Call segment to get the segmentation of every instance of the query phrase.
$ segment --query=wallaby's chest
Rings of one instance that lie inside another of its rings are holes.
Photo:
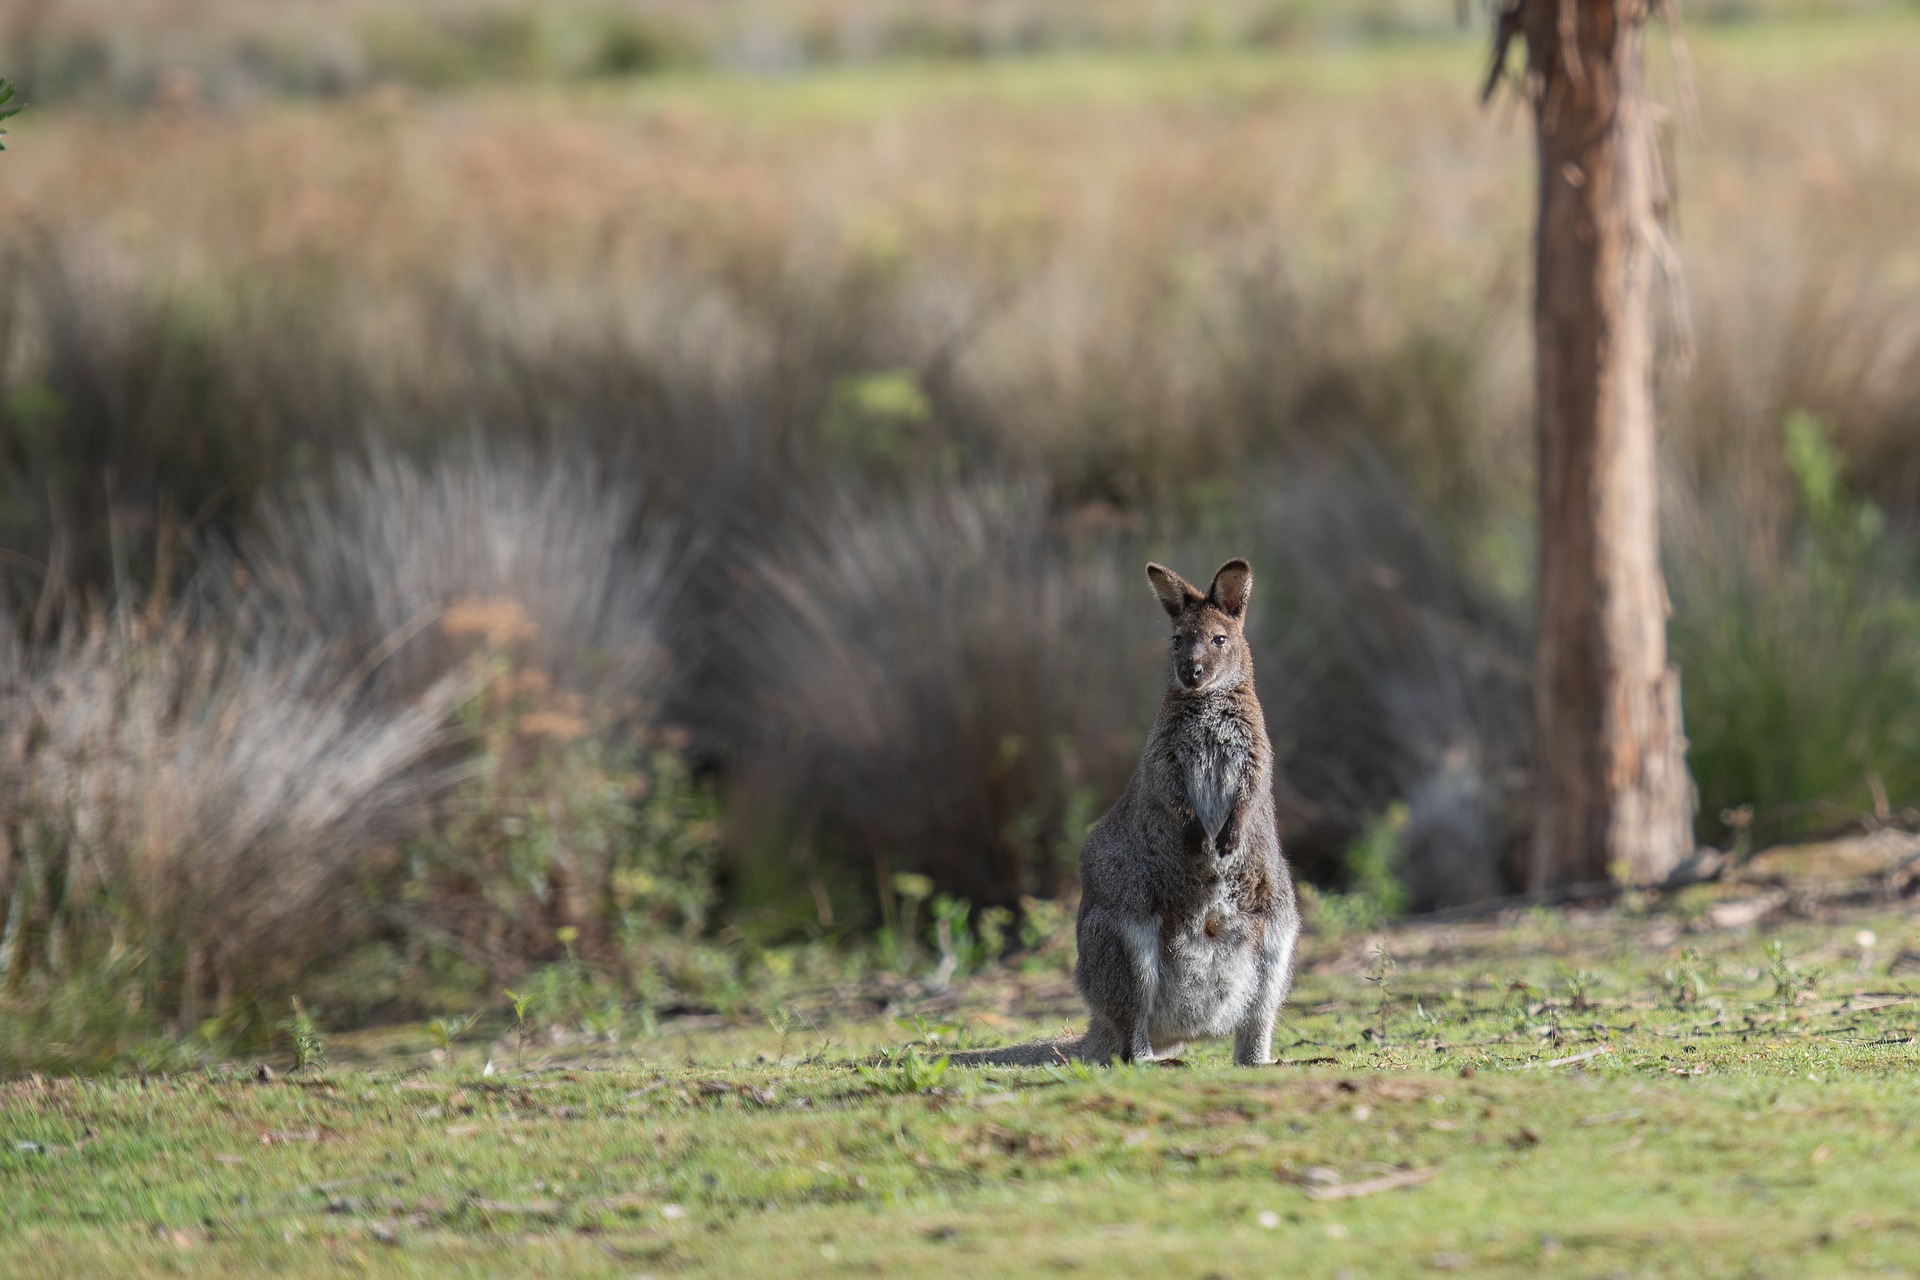
[[[1170,762],[1176,781],[1183,786],[1188,800],[1210,839],[1217,837],[1230,814],[1253,767],[1257,730],[1242,716],[1229,709],[1197,709],[1184,718],[1171,738]]]

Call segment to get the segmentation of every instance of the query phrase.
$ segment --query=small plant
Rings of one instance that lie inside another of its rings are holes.
[[[17,115],[23,109],[19,106],[7,106],[15,94],[15,87],[0,76],[0,122]],[[6,149],[5,139],[7,131],[0,128],[0,152]]]
[[[435,1049],[442,1054],[449,1052],[454,1042],[475,1024],[478,1014],[468,1014],[436,1017],[426,1022],[424,1028]]]
[[[316,1023],[296,996],[291,1003],[291,1012],[275,1025],[289,1037],[294,1058],[294,1072],[323,1069],[327,1062],[325,1047]]]
[[[909,973],[915,966],[919,952],[916,942],[921,904],[934,895],[935,886],[930,877],[918,873],[902,872],[880,878],[881,926],[874,932],[872,942],[875,963],[885,970],[902,974]]]
[[[1585,969],[1576,969],[1564,974],[1563,983],[1567,990],[1571,1008],[1577,1012],[1587,1012],[1593,1008],[1592,992],[1602,983],[1601,974]]]
[[[1875,503],[1848,490],[1850,462],[1818,419],[1793,411],[1782,423],[1784,458],[1798,500],[1774,533],[1748,532],[1775,528],[1778,513],[1759,520],[1736,504],[1704,529],[1697,546],[1675,540],[1673,648],[1678,664],[1689,672],[1684,707],[1694,772],[1701,784],[1702,813],[1717,816],[1715,838],[1741,859],[1753,848],[1829,821],[1830,806],[1882,809],[1881,796],[1916,792],[1913,750],[1920,703],[1913,695],[1920,666],[1920,611],[1910,539],[1890,534],[1888,518]]]
[[[1787,960],[1783,943],[1777,938],[1765,943],[1764,954],[1767,974],[1774,986],[1773,997],[1782,1004],[1783,1014],[1790,1008],[1796,996],[1798,980]]]
[[[445,821],[405,846],[393,890],[413,904],[430,940],[449,932],[465,951],[501,956],[501,971],[481,989],[498,989],[501,979],[534,996],[544,1017],[572,1026],[616,998],[658,1005],[680,989],[728,977],[702,937],[713,899],[718,833],[718,800],[691,777],[678,738],[663,731],[636,743],[594,702],[557,684],[546,672],[496,654],[472,666],[480,685],[458,705],[456,719],[478,756]],[[466,601],[454,632],[463,637],[533,625],[515,601]],[[548,962],[523,972],[529,960]]]
[[[1773,998],[1781,1004],[1783,1018],[1790,1017],[1793,1008],[1804,994],[1809,994],[1815,990],[1821,973],[1817,968],[1795,970],[1788,959],[1782,942],[1778,938],[1768,942],[1764,949],[1767,975],[1773,985]]]
[[[524,985],[531,1007],[541,1009],[550,1023],[587,1023],[590,1018],[599,1022],[601,1013],[611,1004],[617,1004],[608,974],[581,959],[574,949],[580,931],[572,926],[562,926],[554,932],[567,953],[564,959],[538,967],[526,976]]]
[[[961,1025],[930,1020],[917,1013],[895,1017],[895,1023],[904,1029],[913,1032],[919,1044],[931,1049],[938,1049],[943,1041],[951,1048],[966,1048],[970,1039],[967,1028]]]
[[[1525,978],[1513,977],[1506,983],[1502,999],[1502,1010],[1508,1009],[1510,1000],[1514,1034],[1518,1035],[1525,1034],[1531,1020],[1539,1010],[1539,994]]]
[[[1379,923],[1377,914],[1369,903],[1356,895],[1322,890],[1311,884],[1302,882],[1295,887],[1305,925],[1316,934],[1336,940],[1371,930]]]
[[[1348,888],[1343,892],[1329,892],[1306,885],[1299,886],[1302,909],[1316,930],[1334,938],[1372,931],[1408,910],[1411,899],[1399,873],[1404,860],[1404,840],[1410,817],[1406,803],[1396,801],[1371,821],[1364,831],[1347,847],[1344,856]]]
[[[779,1056],[784,1059],[792,1033],[803,1025],[810,1029],[815,1029],[799,1010],[788,1004],[780,1003],[773,1006],[765,1015],[766,1022],[779,1038]]]
[[[617,1001],[609,1001],[597,1008],[583,1010],[579,1015],[581,1029],[591,1040],[609,1043],[613,1043],[619,1040],[625,1020],[624,1011]]]
[[[1047,1067],[1047,1075],[1057,1083],[1068,1084],[1089,1084],[1099,1082],[1103,1077],[1104,1073],[1101,1067],[1084,1059],[1074,1058]]]
[[[533,1026],[529,1016],[539,1002],[539,995],[534,992],[516,992],[507,988],[504,993],[512,1004],[516,1027],[516,1069],[523,1065],[525,1049],[533,1033]]]
[[[1660,981],[1668,997],[1678,1009],[1697,1003],[1710,989],[1713,966],[1703,958],[1696,948],[1689,947],[1683,950],[1675,963],[1662,971]]]
[[[1020,944],[1026,953],[1021,962],[1023,971],[1036,972],[1060,967],[1071,973],[1073,966],[1074,922],[1064,906],[1056,901],[1025,897],[1021,899],[1021,917],[1018,933]]]
[[[1410,821],[1410,810],[1404,802],[1394,801],[1347,850],[1344,857],[1349,878],[1348,893],[1370,905],[1381,921],[1406,913],[1409,903],[1408,893],[1399,875],[1404,856],[1404,837]]]
[[[1002,907],[988,907],[975,914],[968,900],[941,894],[933,898],[929,909],[933,920],[933,938],[941,959],[936,986],[955,975],[982,971],[997,961],[1005,949],[1008,930],[1013,922],[1013,913]]]
[[[862,1078],[878,1092],[893,1094],[916,1094],[929,1092],[939,1087],[949,1067],[950,1059],[945,1055],[930,1059],[922,1058],[916,1049],[909,1047],[898,1055],[886,1054],[880,1067],[859,1066],[858,1071]]]
[[[1390,979],[1396,963],[1384,943],[1376,943],[1373,949],[1373,962],[1366,976],[1366,980],[1375,986],[1379,996],[1377,1011],[1376,1039],[1383,1041],[1386,1037],[1387,1018],[1392,998]]]

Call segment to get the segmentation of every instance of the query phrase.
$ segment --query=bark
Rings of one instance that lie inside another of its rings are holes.
[[[1665,629],[1669,609],[1659,557],[1656,444],[1648,307],[1657,235],[1654,204],[1656,154],[1642,81],[1644,0],[1517,0],[1502,20],[1501,41],[1519,34],[1528,46],[1527,86],[1537,125],[1539,180],[1535,305],[1539,538],[1535,694],[1538,752],[1536,819],[1529,877],[1531,890],[1610,878],[1657,882],[1691,852],[1695,794],[1685,765],[1678,674],[1668,662]]]

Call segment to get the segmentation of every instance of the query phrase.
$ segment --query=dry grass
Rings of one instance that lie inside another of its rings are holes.
[[[504,654],[568,689],[601,697],[603,714],[620,707],[641,719],[660,701],[671,673],[672,649],[690,629],[676,600],[682,585],[673,565],[686,554],[670,523],[644,517],[629,486],[598,476],[585,456],[551,461],[526,448],[471,440],[424,467],[376,446],[365,460],[344,464],[330,484],[263,510],[245,556],[266,595],[313,632],[376,655],[374,673],[382,683],[411,693],[439,679],[477,647]]]
[[[14,1031],[0,1040],[0,1061],[26,1051],[85,1060],[126,1047],[120,1036],[169,1027],[175,1035],[194,1036],[207,1016],[241,1029],[260,1019],[260,1000],[294,986],[316,964],[341,957],[365,906],[352,890],[365,851],[421,829],[456,685],[444,680],[404,705],[372,706],[329,647],[296,633],[223,634],[180,612],[149,631],[140,618],[95,619],[51,648],[28,654],[9,644],[0,708],[5,734],[0,780],[7,823],[0,970]]]
[[[1250,549],[1263,576],[1261,682],[1284,743],[1291,844],[1320,879],[1340,879],[1343,849],[1396,799],[1410,803],[1406,870],[1425,902],[1499,887],[1503,852],[1524,837],[1523,630],[1531,558],[1525,244],[1531,158],[1520,123],[1474,105],[1475,41],[1397,48],[1025,61],[423,95],[395,88],[273,108],[168,97],[140,111],[75,105],[22,116],[0,198],[0,526],[7,598],[84,618],[90,598],[135,597],[160,574],[171,528],[237,542],[270,601],[399,691],[427,688],[461,645],[434,613],[560,682],[662,708],[731,785],[729,887],[748,904],[858,893],[884,868],[927,867],[980,901],[1051,883],[1083,809],[1112,793],[1154,690],[1135,645],[1158,629],[1135,579],[1143,552],[1201,566]],[[1718,520],[1675,521],[1677,637],[1703,675],[1689,675],[1689,716],[1699,725],[1848,656],[1906,652],[1910,627],[1727,664],[1721,578],[1688,570],[1746,554],[1756,598],[1816,566],[1800,551],[1815,520],[1779,446],[1786,413],[1808,408],[1828,426],[1844,492],[1874,500],[1896,551],[1920,519],[1920,269],[1910,239],[1920,180],[1904,125],[1920,108],[1904,58],[1911,18],[1696,32],[1703,141],[1682,141],[1683,240],[1699,354],[1690,379],[1662,371],[1675,491]],[[1867,717],[1868,702],[1920,703],[1909,685],[1828,684],[1829,726],[1878,725],[1838,757],[1902,786],[1909,716]],[[1834,771],[1757,768],[1705,750],[1695,757],[1712,804],[1804,805],[1856,786]],[[1890,552],[1855,565],[1896,622],[1914,597],[1909,559]],[[95,670],[107,706],[121,671],[74,635],[17,668]],[[1781,760],[1809,736],[1797,711],[1742,748]],[[395,451],[299,498],[301,482],[364,454],[369,436]],[[517,901],[508,914],[548,948],[566,916]],[[539,630],[516,640],[477,602],[512,600]],[[226,740],[180,738],[164,718],[152,734],[219,761]],[[517,458],[562,458],[527,480]]]

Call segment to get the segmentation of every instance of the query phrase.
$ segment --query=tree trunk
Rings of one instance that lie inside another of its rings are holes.
[[[1662,879],[1691,851],[1695,795],[1685,763],[1678,676],[1667,660],[1665,625],[1669,609],[1659,556],[1656,450],[1648,305],[1654,263],[1656,151],[1645,104],[1642,71],[1644,0],[1515,0],[1502,19],[1501,44],[1516,33],[1528,42],[1528,87],[1537,125],[1539,180],[1535,307],[1539,550],[1536,704],[1538,774],[1536,819],[1529,879],[1532,890],[1609,878],[1644,884]]]

